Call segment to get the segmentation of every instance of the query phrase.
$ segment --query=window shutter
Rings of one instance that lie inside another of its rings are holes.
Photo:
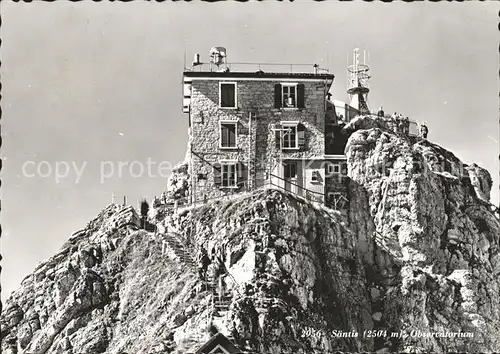
[[[228,106],[231,107],[235,107],[236,100],[235,99],[235,85],[231,85],[233,84],[229,85],[228,92]]]
[[[281,108],[282,106],[282,91],[281,84],[275,84],[274,97],[274,108]]]
[[[237,122],[236,126],[236,130],[235,132],[237,136],[248,135],[249,133],[249,126],[244,125],[242,121],[241,120]]]
[[[223,147],[227,147],[228,141],[228,139],[227,134],[228,136],[228,131],[227,127],[223,124],[221,124],[221,137],[220,146]]]
[[[236,145],[236,125],[229,125],[228,128],[228,138],[229,143],[228,146],[233,147],[237,146]]]
[[[227,102],[227,93],[226,84],[221,84],[220,87],[220,106],[223,107],[227,107],[228,103]]]
[[[298,84],[297,87],[297,107],[300,108],[305,108],[305,88],[304,84]]]
[[[214,184],[217,186],[221,186],[222,181],[221,174],[221,164],[219,163],[215,163],[214,165],[213,163],[214,177]]]
[[[305,127],[303,124],[299,123],[297,127],[298,143],[298,147],[301,149],[303,149],[305,145]]]
[[[229,107],[231,103],[229,102],[230,98],[230,96],[229,89],[227,84],[223,84],[221,85],[222,95],[222,106],[225,107]]]
[[[238,175],[237,180],[237,186],[241,188],[246,186],[247,185],[248,177],[248,171],[247,166],[240,162],[237,166],[237,171]]]
[[[275,133],[275,147],[278,149],[280,149],[281,145],[280,140],[281,142],[281,130],[276,130]],[[279,129],[282,127],[277,127],[277,129]]]

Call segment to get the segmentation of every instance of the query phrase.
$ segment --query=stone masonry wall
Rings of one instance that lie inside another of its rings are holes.
[[[325,106],[325,84],[320,81],[313,82],[299,81],[304,84],[304,99],[306,108],[300,109],[282,108],[278,109],[274,108],[274,85],[283,82],[279,80],[273,81],[257,80],[251,81],[200,79],[193,79],[191,97],[191,142],[193,151],[204,159],[193,155],[191,164],[194,187],[194,195],[198,198],[205,194],[209,198],[235,192],[234,189],[217,188],[214,183],[213,164],[221,160],[237,160],[247,167],[250,186],[259,186],[263,184],[271,163],[279,158],[280,154],[276,147],[274,129],[282,121],[300,121],[305,127],[305,147],[299,151],[282,152],[282,157],[299,159],[322,156],[324,152]],[[219,149],[220,130],[219,120],[238,120],[236,149]],[[236,82],[237,108],[219,108],[219,82]],[[199,184],[197,174],[203,174],[208,178]],[[250,123],[250,111],[253,113]]]

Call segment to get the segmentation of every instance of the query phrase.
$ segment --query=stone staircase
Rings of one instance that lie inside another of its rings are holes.
[[[214,316],[216,312],[217,313],[224,313],[228,311],[232,301],[232,295],[231,293],[226,291],[221,294],[216,294],[216,291],[214,291]]]
[[[212,292],[212,299],[213,297],[211,321],[217,328],[225,328],[225,318],[231,304],[233,296],[231,292],[225,289],[222,290],[218,283],[220,278],[214,278],[213,274],[207,274],[206,282]],[[171,259],[182,263],[194,271],[197,270],[196,262],[190,250],[185,246],[177,235],[173,232],[167,232],[159,235],[162,239],[162,254],[166,255]],[[198,336],[194,336],[191,340],[198,342],[202,339],[202,333]],[[223,333],[229,340],[234,341],[232,333]]]
[[[196,262],[192,254],[192,251],[187,249],[185,245],[180,241],[178,236],[173,233],[166,233],[161,235],[163,239],[162,242],[162,254],[166,254],[170,258],[180,262],[187,266],[192,270],[196,270]]]
[[[212,295],[213,297],[211,323],[221,331],[230,341],[234,342],[234,338],[231,332],[227,331],[227,321],[226,317],[229,310],[230,304],[231,306],[233,296],[231,292],[225,289],[221,289],[221,288],[218,284],[218,279],[214,279],[210,275],[207,280],[210,284],[212,289]]]

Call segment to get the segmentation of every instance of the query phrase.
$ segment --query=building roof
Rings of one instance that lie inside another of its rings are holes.
[[[316,74],[312,73],[295,73],[273,72],[265,72],[261,71],[255,72],[237,72],[239,71],[231,72],[232,71],[226,72],[202,71],[184,71],[184,77],[209,78],[251,78],[260,79],[258,78],[276,79],[295,78],[300,79],[323,80],[329,80],[333,81],[335,76],[332,74],[321,73]]]
[[[211,352],[219,346],[225,349],[228,353],[233,354],[240,354],[241,352],[229,339],[219,332],[211,338],[200,348],[196,352],[196,354],[206,354]]]

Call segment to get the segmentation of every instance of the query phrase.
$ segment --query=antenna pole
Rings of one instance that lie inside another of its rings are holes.
[[[184,40],[184,69],[186,69],[187,55],[187,40]]]

